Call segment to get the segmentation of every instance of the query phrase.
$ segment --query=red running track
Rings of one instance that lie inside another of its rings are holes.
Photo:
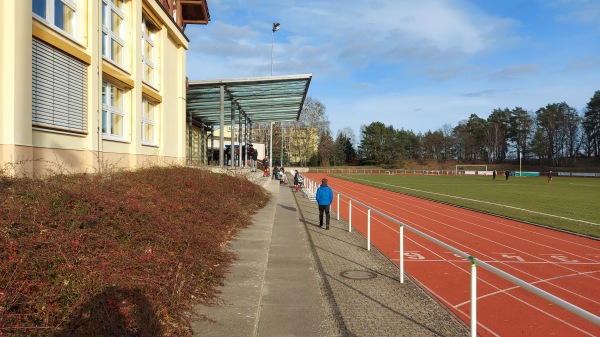
[[[328,176],[329,184],[335,191],[348,196],[408,225],[560,298],[600,317],[600,241],[574,235],[405,195]],[[481,336],[600,336],[600,327],[545,300],[482,268],[477,268],[477,332]],[[405,229],[404,251],[405,272],[429,291],[466,323],[470,325],[470,262]],[[371,243],[397,264],[399,260],[399,238],[398,225],[371,211]],[[367,210],[353,202],[352,207],[352,227],[367,237]],[[340,200],[340,216],[348,220],[348,199],[342,196]],[[324,175],[307,173],[305,177],[320,181]],[[333,201],[332,210],[336,210],[337,200]]]

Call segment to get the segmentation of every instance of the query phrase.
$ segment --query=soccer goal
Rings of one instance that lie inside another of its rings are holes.
[[[490,175],[493,173],[489,172],[488,173],[487,165],[456,165],[455,172],[456,175]]]

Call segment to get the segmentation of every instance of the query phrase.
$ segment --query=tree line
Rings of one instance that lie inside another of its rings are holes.
[[[536,161],[541,165],[560,166],[573,166],[580,157],[596,158],[600,157],[600,91],[596,91],[585,107],[581,112],[564,102],[549,104],[533,112],[524,109],[520,107],[499,109],[494,109],[486,119],[473,114],[455,126],[445,124],[437,130],[417,133],[402,128],[398,129],[377,121],[370,124],[361,126],[359,142],[350,128],[341,129],[334,139],[329,128],[324,105],[317,100],[309,97],[306,103],[299,123],[307,127],[313,127],[319,130],[318,151],[308,164],[325,166],[360,165],[393,165],[408,159],[420,161],[435,160],[454,160],[462,162],[503,163],[505,160],[521,158]]]

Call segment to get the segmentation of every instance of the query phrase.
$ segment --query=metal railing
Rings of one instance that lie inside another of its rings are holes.
[[[402,222],[375,209],[368,205],[353,199],[350,196],[337,192],[337,206],[335,212],[339,221],[340,217],[340,196],[344,196],[348,201],[348,231],[352,232],[352,203],[360,205],[367,209],[367,250],[371,250],[371,213],[373,212],[391,221],[399,226],[399,277],[400,283],[404,283],[404,228],[448,250],[469,261],[471,265],[471,287],[470,291],[471,317],[471,336],[476,336],[477,319],[476,314],[477,293],[476,289],[477,271],[476,267],[479,266],[508,281],[530,292],[547,300],[588,321],[600,326],[600,317],[593,314],[524,281],[453,247],[429,235],[407,225]],[[315,197],[318,186],[317,182],[309,178],[303,177],[304,183],[303,188],[306,194]]]

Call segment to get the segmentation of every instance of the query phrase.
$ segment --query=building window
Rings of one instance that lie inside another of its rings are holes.
[[[32,8],[33,14],[46,23],[63,31],[72,37],[75,37],[76,18],[76,14],[77,7],[74,0],[32,0]]]
[[[33,37],[32,42],[32,124],[36,127],[76,133],[87,133],[87,65],[67,54]]]
[[[104,139],[124,140],[124,90],[119,88],[108,82],[103,81],[102,86],[102,131]]]
[[[155,38],[157,30],[155,26],[144,16],[142,22],[142,57],[143,77],[143,81],[151,85],[156,86],[155,77]]]
[[[102,46],[102,55],[112,61],[119,65],[123,65],[124,55],[124,14],[123,10],[124,6],[124,0],[102,0],[102,27],[103,31]]]
[[[151,103],[143,99],[142,106],[142,143],[146,145],[156,145],[156,124],[155,126],[156,119],[155,106]]]

